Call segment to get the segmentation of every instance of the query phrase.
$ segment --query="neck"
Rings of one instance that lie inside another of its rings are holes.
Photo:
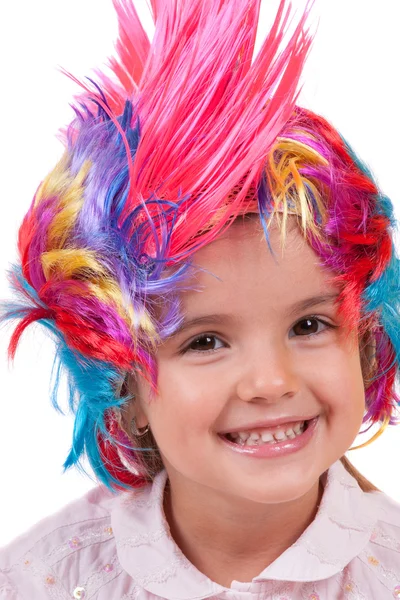
[[[318,481],[307,494],[296,500],[275,505],[257,503],[243,499],[227,497],[220,493],[201,486],[185,487],[170,485],[168,480],[164,497],[164,511],[174,540],[191,563],[200,571],[213,581],[229,588],[233,580],[250,581],[259,574],[297,540],[314,519],[324,490]]]

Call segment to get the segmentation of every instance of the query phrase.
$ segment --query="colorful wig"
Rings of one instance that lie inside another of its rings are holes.
[[[394,410],[398,402],[394,386],[400,358],[399,265],[392,242],[393,212],[390,200],[380,193],[371,175],[338,133],[322,118],[296,105],[300,76],[313,37],[306,28],[309,6],[287,37],[290,8],[281,0],[276,19],[257,56],[254,50],[261,0],[150,0],[156,30],[151,45],[131,0],[113,0],[119,21],[117,57],[109,60],[110,75],[96,71],[96,81],[78,82],[84,91],[74,100],[75,119],[62,134],[66,149],[63,157],[39,187],[18,233],[20,263],[9,270],[10,283],[19,301],[3,303],[2,320],[19,319],[9,344],[9,356],[13,360],[22,332],[36,320],[49,330],[56,344],[53,406],[61,411],[57,398],[61,370],[68,375],[70,409],[75,415],[72,446],[63,468],[82,467],[81,458],[86,454],[98,479],[111,489],[137,487],[146,483],[146,475],[126,466],[138,464],[140,449],[132,449],[130,441],[118,424],[115,410],[130,399],[117,391],[128,373],[142,372],[157,390],[156,345],[178,327],[181,317],[177,291],[187,284],[193,253],[219,236],[241,214],[258,211],[268,241],[268,228],[273,216],[279,219],[284,237],[288,211],[297,213],[298,224],[323,265],[331,269],[341,290],[339,307],[349,324],[372,337],[375,349],[374,374],[366,389],[365,424],[395,422]]]

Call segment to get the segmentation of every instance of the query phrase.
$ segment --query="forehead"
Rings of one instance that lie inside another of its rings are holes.
[[[335,291],[333,285],[329,284],[330,273],[320,265],[319,259],[302,235],[296,223],[296,217],[289,218],[288,230],[284,247],[281,243],[281,233],[277,224],[272,224],[269,230],[270,251],[262,226],[258,218],[237,220],[222,236],[193,255],[193,264],[200,268],[195,277],[197,290],[182,293],[183,306],[187,309],[213,309],[225,307],[227,302],[231,308],[245,306],[253,310],[261,309],[266,306],[279,308],[282,304],[290,304],[300,297],[320,294]]]

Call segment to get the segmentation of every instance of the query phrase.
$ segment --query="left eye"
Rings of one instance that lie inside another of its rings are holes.
[[[184,351],[204,352],[216,350],[224,346],[224,344],[217,336],[209,334],[204,334],[192,340]]]
[[[334,326],[315,317],[308,317],[298,322],[293,326],[292,331],[294,332],[294,336],[311,336],[319,334],[327,328],[332,328]]]

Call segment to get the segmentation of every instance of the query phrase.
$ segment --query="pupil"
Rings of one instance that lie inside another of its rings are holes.
[[[194,349],[205,350],[213,349],[214,345],[213,341],[214,339],[213,337],[209,336],[204,336],[200,338],[199,338],[193,342],[192,346],[193,345]]]
[[[314,319],[305,319],[296,325],[296,328],[298,328],[298,332],[300,335],[305,333],[307,334],[312,333],[316,333],[318,330],[318,324],[316,320]]]

